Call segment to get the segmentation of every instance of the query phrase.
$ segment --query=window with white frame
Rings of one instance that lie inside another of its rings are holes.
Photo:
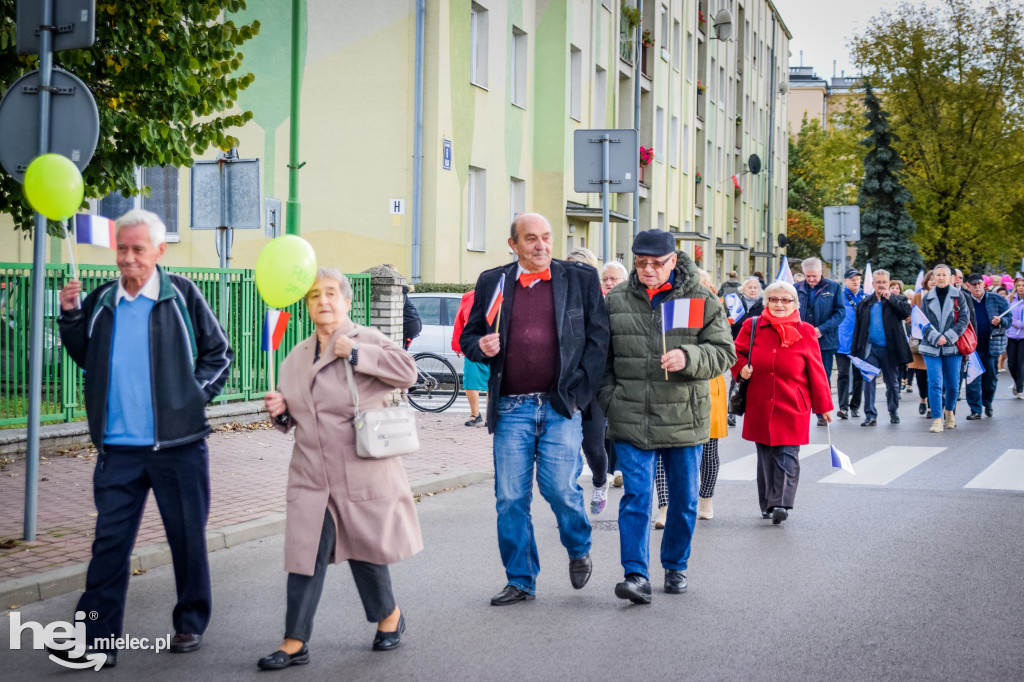
[[[517,27],[513,26],[512,30],[513,50],[513,57],[511,65],[511,75],[510,79],[511,93],[511,101],[514,105],[525,108],[527,100],[527,59],[528,51],[527,34]]]
[[[606,128],[607,94],[607,73],[605,69],[600,66],[596,66],[595,71],[594,94],[594,102],[592,118],[592,123],[593,127],[601,129]]]
[[[712,183],[712,178],[715,174],[715,165],[714,161],[712,141],[708,140],[706,144],[706,148],[705,165],[706,165],[704,179],[706,185],[710,186]]]
[[[718,103],[719,109],[724,110],[725,108],[727,94],[726,85],[726,74],[724,66],[719,66],[719,92]]]
[[[570,45],[570,116],[577,121],[581,120],[582,80],[582,51],[574,45]]]
[[[715,180],[716,189],[721,191],[723,177],[725,170],[723,151],[723,147],[719,146],[717,148],[716,175]]]
[[[488,10],[473,1],[471,8],[470,47],[470,83],[486,88],[488,81]]]
[[[112,192],[96,202],[96,214],[115,220],[130,210],[141,208],[157,214],[167,227],[167,242],[177,242],[179,238],[179,168],[170,166],[154,166],[145,168],[139,168],[135,170],[136,180],[141,186],[150,188],[150,196],[125,197],[120,191]]]
[[[661,10],[660,22],[661,34],[661,42],[660,47],[666,51],[669,49],[669,42],[670,38],[669,33],[669,28],[670,24],[669,19],[669,10],[667,6],[662,5]]]
[[[665,229],[666,221],[665,212],[657,212],[657,225],[659,230],[664,231]]]
[[[665,121],[665,110],[661,107],[657,107],[655,119],[655,145],[656,159],[664,163],[665,149],[665,141],[664,137]]]
[[[511,224],[517,217],[525,212],[525,181],[511,176],[510,181],[510,218],[509,223]]]
[[[679,145],[678,135],[679,131],[679,120],[677,116],[672,116],[670,121],[669,142],[669,162],[672,167],[678,167]]]
[[[470,166],[467,185],[467,249],[475,251],[486,251],[486,170]]]
[[[682,152],[682,168],[683,172],[689,172],[690,135],[690,127],[685,123],[683,127]]]
[[[675,70],[679,72],[681,64],[681,24],[678,20],[674,20],[673,23],[672,48],[672,63]]]
[[[717,79],[714,77],[717,70],[716,59],[712,57],[711,64],[709,82],[708,86],[709,90],[708,97],[711,102],[715,102],[717,99]]]
[[[688,31],[686,42],[686,78],[691,81],[693,80],[693,34]]]

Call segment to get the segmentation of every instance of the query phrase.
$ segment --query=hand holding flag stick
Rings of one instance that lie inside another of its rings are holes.
[[[275,373],[274,351],[278,349],[285,333],[290,317],[290,313],[278,310],[268,309],[265,316],[262,338],[261,349],[268,352],[268,391],[272,391],[276,388]]]
[[[1005,311],[999,314],[997,317],[1002,317],[1013,311],[1017,307],[1024,303],[1024,299],[1021,299],[1012,305]]]

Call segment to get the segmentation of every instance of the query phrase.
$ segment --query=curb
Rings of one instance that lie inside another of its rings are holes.
[[[84,589],[88,562],[83,562],[34,575],[0,582],[0,611],[47,599],[51,597]],[[283,534],[285,530],[285,514],[278,513],[206,532],[208,552],[229,548],[243,543]],[[494,478],[493,472],[475,472],[457,471],[411,481],[413,496],[428,495]],[[131,555],[130,570],[146,570],[169,564],[172,560],[169,546],[166,542],[135,549]]]

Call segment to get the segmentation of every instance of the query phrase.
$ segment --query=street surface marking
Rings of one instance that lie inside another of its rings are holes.
[[[945,449],[941,447],[889,446],[873,454],[852,463],[857,473],[853,475],[845,471],[838,471],[820,480],[819,483],[840,483],[866,485],[886,485]]]
[[[1024,491],[1024,449],[1010,449],[963,487],[968,488]]]
[[[751,481],[756,479],[756,453],[733,460],[720,466],[718,478],[722,480]],[[828,449],[828,444],[811,444],[802,446],[799,455],[801,461],[811,456]]]

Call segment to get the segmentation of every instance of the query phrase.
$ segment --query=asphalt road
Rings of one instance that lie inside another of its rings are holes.
[[[852,458],[859,476],[879,480],[906,469],[884,484],[835,479],[825,449],[804,459],[796,509],[780,528],[760,519],[753,480],[744,480],[743,458],[754,451],[735,431],[722,445],[723,474],[714,498],[715,518],[698,523],[686,595],[664,595],[656,568],[654,604],[635,607],[615,598],[612,589],[621,576],[614,511],[622,491],[611,490],[609,509],[594,518],[594,575],[583,591],[572,590],[552,514],[538,494],[533,506],[542,566],[536,601],[496,609],[487,602],[505,584],[495,539],[492,487],[486,483],[425,499],[419,505],[426,550],[392,569],[395,592],[409,623],[400,649],[390,653],[370,651],[374,627],[366,623],[347,566],[331,567],[311,644],[311,664],[276,673],[258,672],[254,662],[280,644],[284,607],[283,538],[277,537],[212,553],[215,615],[200,652],[186,655],[123,650],[116,669],[71,674],[49,661],[42,651],[10,650],[8,618],[0,622],[0,679],[61,679],[70,674],[137,680],[335,679],[518,680],[1020,680],[1024,675],[1024,541],[1021,536],[1024,491],[969,486],[992,466],[987,479],[1009,487],[1019,478],[1020,422],[1024,401],[997,400],[995,419],[965,422],[954,432],[927,434],[928,420],[910,414],[917,402],[912,398],[900,426],[859,427],[859,420],[835,425],[832,441]],[[124,631],[134,637],[168,636],[175,588],[170,565],[132,578]],[[77,595],[66,595],[20,608],[22,621],[70,620]],[[825,443],[824,430],[812,426],[812,443]]]

